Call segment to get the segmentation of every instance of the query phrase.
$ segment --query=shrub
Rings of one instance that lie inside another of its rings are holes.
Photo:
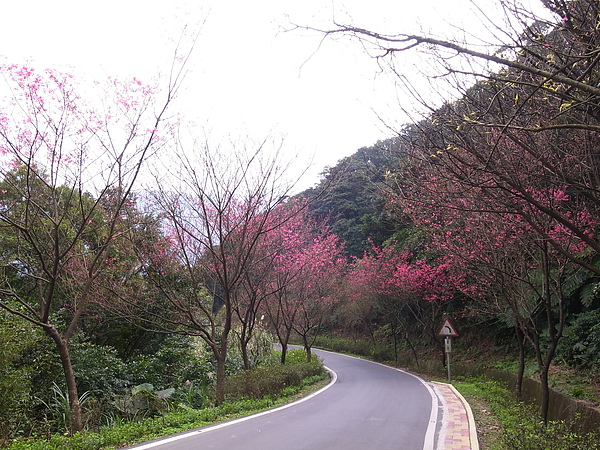
[[[19,434],[26,434],[34,427],[31,412],[34,407],[33,386],[31,382],[31,374],[38,370],[35,366],[23,363],[24,356],[29,355],[40,338],[40,333],[26,322],[16,320],[0,309],[0,443],[0,447],[9,439]]]
[[[315,346],[339,352],[363,356],[371,356],[373,347],[373,341],[369,339],[352,339],[333,336],[324,336],[322,337],[318,337]]]
[[[115,407],[124,415],[131,420],[135,418],[162,413],[168,409],[171,397],[172,397],[176,389],[170,388],[156,391],[153,385],[147,383],[132,387],[130,394],[120,396],[115,399]]]
[[[251,413],[269,408],[280,403],[269,397],[275,392],[296,393],[299,387],[310,384],[324,377],[324,370],[320,362],[315,360],[308,365],[303,350],[290,352],[292,362],[283,366],[274,364],[237,375],[230,386],[246,386],[250,383],[258,383],[262,385],[255,392],[258,396],[260,391],[268,393],[260,399],[252,398],[241,388],[240,398],[216,407],[211,407],[198,410],[180,402],[169,402],[168,411],[160,410],[162,417],[137,417],[137,421],[125,422],[120,415],[113,415],[109,426],[102,427],[96,432],[78,433],[71,437],[61,433],[46,438],[30,439],[18,439],[8,446],[8,450],[62,450],[66,449],[91,450],[119,447],[198,427],[237,416]],[[136,387],[129,392],[131,397],[142,394],[147,397],[149,406],[152,398],[160,397],[162,408],[173,393],[172,390],[156,392],[152,385],[144,384]],[[277,376],[284,377],[283,381],[277,382]],[[297,387],[290,386],[290,382],[297,382]],[[267,378],[263,386],[261,378]],[[254,371],[258,375],[251,375]],[[191,383],[185,385],[190,387]]]
[[[600,373],[600,309],[579,313],[567,328],[565,329],[564,336],[559,345],[558,354],[562,358],[573,365],[589,369],[596,373]]]
[[[248,356],[250,367],[255,367],[265,363],[270,360],[273,350],[274,336],[261,327],[256,327],[253,332],[251,339],[247,346]],[[243,368],[243,360],[240,342],[241,338],[240,334],[242,330],[235,328],[231,333],[238,338],[234,340],[228,351],[228,366],[233,366],[228,368],[228,373],[235,373]]]
[[[228,379],[226,385],[226,395],[229,400],[243,398],[260,399],[266,397],[274,398],[281,396],[285,389],[293,386],[297,387],[302,385],[303,380],[308,377],[323,376],[325,372],[321,362],[314,357],[310,364],[306,362],[306,356],[303,350],[294,350],[289,353],[286,364],[272,364],[256,368],[250,371],[243,372]]]
[[[370,355],[373,360],[382,362],[385,361],[390,361],[394,360],[393,350],[387,345],[381,343],[377,343],[373,345],[371,352],[371,355]]]
[[[74,370],[78,384],[78,388],[80,392],[91,392],[98,398],[112,398],[130,384],[127,374],[127,369],[125,363],[118,357],[117,353],[112,347],[96,345],[88,342],[81,342],[73,344],[71,354]]]
[[[200,409],[205,406],[207,395],[207,385],[202,382],[197,382],[186,380],[182,387],[176,390],[174,398],[181,403],[191,408]]]

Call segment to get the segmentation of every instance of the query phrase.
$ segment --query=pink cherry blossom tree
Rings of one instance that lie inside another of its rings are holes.
[[[421,331],[428,335],[444,356],[444,343],[437,335],[445,302],[453,297],[458,290],[459,278],[455,276],[451,264],[442,261],[431,265],[425,259],[418,260],[406,251],[397,249],[391,243],[383,248],[373,247],[371,252],[356,260],[348,276],[348,289],[350,300],[359,302],[370,301],[383,317],[389,327],[394,346],[394,353],[397,354],[397,336],[401,333],[411,349],[417,365],[419,361],[418,355],[409,335],[409,323],[419,323]]]
[[[325,225],[317,223],[309,214],[304,201],[296,201],[284,206],[296,211],[286,223],[269,234],[270,245],[274,250],[273,268],[270,279],[271,292],[265,302],[263,310],[282,347],[282,363],[285,363],[287,347],[292,332],[296,332],[302,339],[307,355],[307,360],[311,359],[311,348],[322,327],[339,298],[339,290],[346,264],[343,252],[343,243]]]
[[[343,244],[336,235],[330,233],[329,229],[323,228],[316,231],[312,239],[305,243],[296,253],[294,263],[300,272],[288,288],[288,301],[292,302],[292,308],[295,312],[295,319],[292,323],[293,330],[301,337],[309,363],[312,357],[311,349],[339,300],[340,288],[345,272],[347,264],[343,249]]]
[[[103,93],[101,99],[87,98],[76,77],[54,70],[42,70],[16,65],[1,65],[0,70],[8,88],[0,114],[0,224],[7,250],[0,259],[0,307],[19,318],[39,326],[54,343],[63,368],[70,406],[70,432],[83,429],[80,401],[69,349],[70,340],[77,331],[79,322],[95,295],[98,277],[107,266],[110,250],[121,235],[121,216],[134,191],[141,170],[148,159],[167,145],[171,136],[172,125],[166,116],[181,81],[182,72],[175,70],[162,93],[157,84],[147,84],[137,79],[113,80],[95,87]],[[62,307],[65,312],[61,318],[56,314]]]
[[[293,277],[300,275],[299,271],[291,268],[285,269],[282,263],[296,249],[303,244],[307,236],[301,237],[307,230],[307,200],[295,198],[279,204],[264,225],[265,231],[259,239],[252,263],[245,274],[241,284],[241,288],[235,291],[233,300],[233,307],[236,318],[236,324],[240,327],[239,335],[240,345],[245,367],[250,369],[249,352],[248,347],[257,326],[264,327],[265,323],[262,319],[271,318],[271,323],[276,323],[281,326],[274,326],[275,331],[282,346],[282,362],[285,362],[285,357],[293,320],[279,323],[276,317],[285,311],[277,308],[273,311],[274,299],[280,299],[286,293],[286,287]],[[282,334],[281,325],[286,330]]]
[[[571,200],[564,187],[540,183],[521,189],[527,191],[527,196],[555,212],[550,215],[542,212],[528,200],[507,189],[497,190],[474,175],[467,186],[438,167],[432,166],[427,169],[420,168],[419,176],[411,180],[411,193],[404,189],[402,197],[395,197],[394,204],[403,204],[404,212],[417,224],[429,230],[433,248],[446,254],[454,267],[464,271],[463,291],[474,298],[468,307],[480,317],[494,317],[514,326],[520,351],[519,381],[523,373],[523,344],[526,339],[535,351],[543,393],[541,411],[543,418],[547,416],[549,394],[548,387],[548,371],[561,337],[566,315],[566,299],[570,292],[571,280],[580,276],[587,264],[576,264],[574,258],[586,259],[589,248],[585,236],[591,236],[596,226],[592,215],[578,199]],[[566,226],[562,221],[556,220],[559,215],[575,226]],[[541,335],[547,331],[549,340],[547,345]],[[457,170],[471,170],[466,166]]]

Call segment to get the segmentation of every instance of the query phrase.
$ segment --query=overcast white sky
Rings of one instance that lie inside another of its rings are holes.
[[[329,28],[333,20],[385,32],[404,31],[421,28],[438,33],[440,29],[467,28],[474,26],[469,14],[468,0],[254,0],[87,0],[20,0],[3,3],[0,30],[1,56],[7,62],[34,61],[36,65],[57,67],[72,72],[87,72],[98,78],[105,75],[132,75],[145,80],[168,67],[171,55],[167,50],[172,49],[184,25],[192,27],[205,20],[193,57],[192,70],[185,93],[187,117],[213,130],[217,134],[250,135],[259,140],[267,135],[284,136],[291,152],[301,151],[305,155],[315,154],[314,170],[309,185],[316,181],[315,175],[327,165],[335,165],[338,160],[391,135],[372,110],[376,111],[387,121],[403,122],[390,78],[378,75],[375,63],[364,55],[356,43],[328,40],[319,48],[320,37],[300,32],[283,32],[292,23]],[[481,0],[482,8],[492,1]]]

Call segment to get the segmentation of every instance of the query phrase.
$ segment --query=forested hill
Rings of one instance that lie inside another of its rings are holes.
[[[361,148],[352,155],[342,159],[333,167],[327,167],[322,173],[321,181],[314,187],[307,190],[298,195],[311,199],[310,208],[317,219],[326,221],[334,233],[346,242],[346,250],[349,255],[359,257],[371,247],[370,241],[379,246],[404,227],[398,220],[389,216],[384,207],[384,191],[382,187],[386,173],[394,168],[400,153],[400,145],[398,139],[386,139],[371,146]]]

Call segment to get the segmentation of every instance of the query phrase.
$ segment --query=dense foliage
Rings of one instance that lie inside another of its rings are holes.
[[[361,148],[352,155],[339,161],[336,166],[328,168],[323,172],[321,182],[315,187],[305,191],[301,195],[309,200],[309,208],[316,218],[327,223],[335,234],[346,242],[345,250],[350,256],[360,257],[371,248],[371,242],[381,245],[396,232],[403,228],[403,224],[385,211],[384,202],[380,188],[386,174],[395,167],[399,150],[399,141],[395,140],[378,141],[373,147]]]
[[[212,406],[198,401],[206,394],[205,390],[200,390],[192,383],[186,382],[184,388],[173,393],[168,390],[159,391],[147,383],[135,387],[138,403],[143,403],[155,409],[151,412],[147,408],[140,410],[132,420],[126,420],[118,415],[111,415],[103,425],[70,436],[60,432],[47,439],[17,439],[6,447],[11,450],[62,449],[71,448],[97,450],[117,448],[179,432],[246,415],[288,402],[305,389],[309,389],[314,383],[323,380],[326,376],[322,365],[317,360],[307,364],[303,350],[295,350],[290,353],[290,363],[282,367],[278,361],[278,355],[274,355],[259,371],[256,376],[253,371],[241,373],[230,380],[228,388],[228,402],[220,406]]]

